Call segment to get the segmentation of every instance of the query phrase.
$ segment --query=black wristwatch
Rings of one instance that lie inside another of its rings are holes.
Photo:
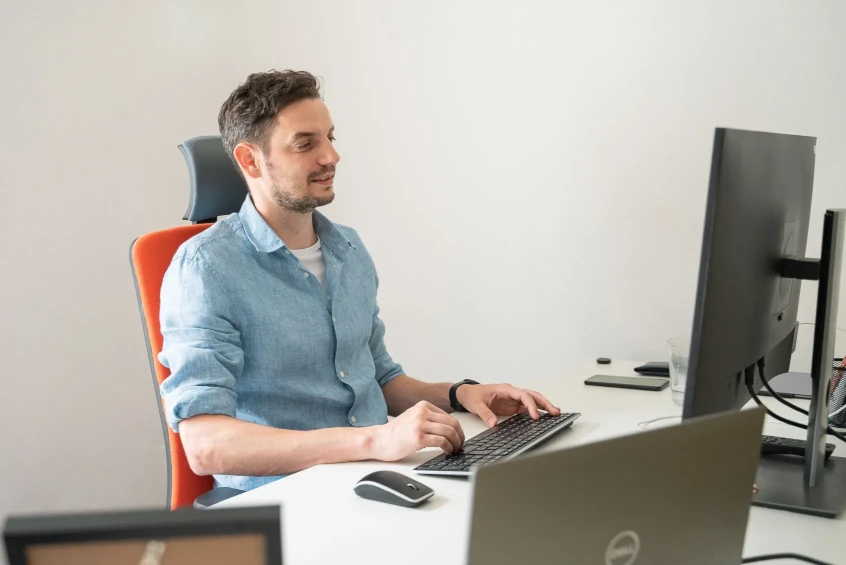
[[[452,385],[449,390],[449,397],[450,405],[452,409],[458,412],[467,412],[467,410],[458,402],[456,392],[458,388],[462,385],[468,384],[472,385],[476,385],[481,384],[473,380],[466,379]]]

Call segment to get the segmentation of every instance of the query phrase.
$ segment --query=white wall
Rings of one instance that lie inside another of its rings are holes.
[[[333,218],[356,226],[378,260],[390,349],[412,375],[438,379],[475,378],[517,380],[530,372],[551,379],[570,378],[565,369],[576,360],[603,355],[619,358],[664,358],[664,339],[690,332],[714,127],[722,126],[818,136],[811,254],[818,254],[823,208],[846,205],[846,6],[841,2],[704,1],[703,2],[429,2],[423,3],[315,1],[295,4],[294,20],[320,23],[293,29],[280,39],[286,65],[310,69],[326,77],[326,97],[336,122],[341,156]],[[802,318],[812,322],[815,285],[806,285]],[[839,311],[846,320],[846,299]]]
[[[282,9],[271,0],[116,2],[4,1],[0,22],[0,266],[0,522],[7,513],[66,509],[165,505],[165,469],[163,445],[128,259],[129,244],[140,234],[178,224],[187,204],[188,176],[177,144],[192,136],[217,132],[217,111],[228,94],[249,72],[278,65],[277,41]]]
[[[664,357],[663,340],[690,332],[713,129],[722,126],[816,135],[818,142],[811,254],[817,253],[822,209],[846,203],[846,3],[825,1],[455,2],[337,1],[224,3],[182,2],[179,9],[162,0],[118,8],[112,2],[75,14],[63,3],[16,3],[4,25],[3,98],[0,287],[3,372],[0,511],[159,504],[163,496],[163,454],[126,254],[135,235],[175,223],[185,208],[186,177],[175,144],[192,135],[214,132],[217,109],[228,92],[251,71],[274,67],[305,68],[323,76],[339,139],[338,199],[327,211],[335,220],[357,227],[377,261],[390,350],[413,376],[434,380],[476,379],[519,381],[527,373],[564,380],[570,363],[598,355],[643,359]],[[813,287],[807,284],[802,319],[812,320]]]

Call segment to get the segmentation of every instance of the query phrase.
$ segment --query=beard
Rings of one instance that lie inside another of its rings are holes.
[[[271,190],[271,196],[276,204],[286,210],[297,213],[307,213],[312,211],[316,208],[330,204],[334,199],[334,193],[327,188],[327,194],[323,196],[308,195],[304,196],[298,196],[283,188],[284,185],[293,183],[280,182],[279,179],[274,178]],[[314,180],[334,172],[334,166],[324,167],[319,170],[309,174],[307,184]]]
[[[297,213],[307,213],[312,211],[316,208],[330,204],[334,199],[334,193],[330,193],[325,196],[315,196],[311,195],[298,197],[279,189],[274,185],[272,197],[275,203],[279,206],[289,211]]]

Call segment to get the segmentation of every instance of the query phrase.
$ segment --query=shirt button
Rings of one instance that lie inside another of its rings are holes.
[[[340,379],[345,377],[345,374],[342,370],[339,374]]]
[[[335,316],[332,316],[332,321],[335,322],[337,321]]]
[[[353,416],[350,417],[350,422],[354,424],[356,423],[356,418]]]
[[[304,278],[308,278],[310,276],[308,272],[304,272],[303,274]]]
[[[285,254],[290,255],[290,251],[286,249],[284,252]]]

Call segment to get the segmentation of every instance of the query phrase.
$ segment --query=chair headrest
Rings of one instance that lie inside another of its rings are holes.
[[[247,193],[247,185],[226,153],[220,136],[200,136],[188,140],[178,146],[185,158],[190,174],[190,200],[184,219],[195,223],[213,221],[219,216],[231,214],[239,211]]]

